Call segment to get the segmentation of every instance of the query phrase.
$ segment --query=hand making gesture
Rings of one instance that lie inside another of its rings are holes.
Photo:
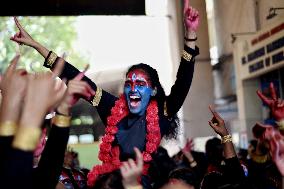
[[[225,125],[225,122],[219,114],[215,111],[213,107],[209,106],[209,108],[212,114],[213,114],[213,118],[209,121],[209,124],[213,129],[216,133],[220,135],[222,139],[222,143],[224,148],[224,155],[225,159],[228,159],[236,156],[236,154],[232,141],[232,137],[229,133]]]
[[[134,149],[136,156],[136,164],[135,161],[132,159],[127,160],[129,161],[124,162],[120,168],[121,173],[123,178],[123,184],[125,188],[139,186],[138,180],[141,175],[142,175],[143,167],[143,158],[141,153],[138,148],[134,148]]]
[[[189,1],[190,0],[184,0],[184,12],[183,10],[184,16],[184,22],[185,28],[187,32],[196,32],[198,28],[199,24],[199,15],[198,11],[194,8],[190,6]]]
[[[209,108],[213,116],[211,120],[210,119],[209,124],[213,129],[214,131],[222,137],[223,137],[229,134],[225,125],[225,122],[222,118],[215,110],[212,106],[209,106]]]
[[[87,71],[88,66],[87,66],[84,71],[79,73],[74,79],[69,81],[67,89],[63,99],[57,110],[60,113],[65,115],[69,115],[70,109],[79,99],[81,97],[85,98],[83,99],[88,99],[95,95],[95,91],[91,88],[87,82],[83,81],[82,80],[86,71]]]
[[[265,103],[269,107],[272,112],[273,117],[277,120],[275,121],[282,121],[280,120],[284,119],[284,101],[278,98],[273,83],[270,83],[270,88],[269,86],[271,98],[267,97],[261,92],[258,89],[257,92],[258,96],[260,97],[264,104]]]
[[[16,17],[14,17],[14,20],[17,27],[19,31],[13,36],[10,39],[16,42],[21,45],[23,44],[26,45],[33,47],[34,47],[36,43],[37,42],[33,40],[33,39],[26,31],[21,25]]]

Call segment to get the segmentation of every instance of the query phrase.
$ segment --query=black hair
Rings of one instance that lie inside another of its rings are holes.
[[[199,187],[198,179],[196,174],[193,170],[188,168],[182,167],[183,168],[178,168],[169,173],[169,179],[177,179],[182,181],[187,184],[194,186],[195,189],[198,189]]]
[[[153,154],[153,159],[150,163],[150,168],[149,166],[148,174],[150,177],[153,183],[153,189],[160,188],[165,184],[168,182],[168,178],[169,174],[172,170],[176,168],[176,165],[174,161],[170,158],[166,149],[160,146],[159,146],[156,153]]]
[[[207,141],[205,146],[206,154],[209,164],[213,164],[214,165],[219,166],[221,162],[223,159],[223,147],[219,138],[214,137],[214,138],[207,140]]]
[[[147,64],[141,63],[139,63],[131,66],[126,73],[126,77],[127,76],[129,72],[136,70],[141,70],[145,72],[148,75],[150,82],[151,80],[152,88],[157,88],[157,92],[155,96],[151,96],[151,100],[156,100],[158,104],[159,113],[160,112],[164,113],[164,103],[166,99],[166,98],[165,92],[160,82],[157,70]],[[170,125],[171,125],[169,130],[165,135],[166,138],[176,138],[178,130],[179,124],[179,120],[177,116],[178,115],[174,115]]]
[[[249,141],[249,144],[253,146],[254,150],[257,148],[257,142],[258,144],[257,140],[253,139]]]
[[[113,171],[113,172],[100,175],[96,181],[95,186],[91,189],[124,189],[122,182],[122,176],[119,170],[115,170],[117,171]]]

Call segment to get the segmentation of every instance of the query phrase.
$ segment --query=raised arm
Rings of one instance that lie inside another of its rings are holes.
[[[232,142],[232,137],[229,133],[225,125],[225,122],[219,114],[212,108],[214,107],[209,106],[209,108],[213,116],[213,117],[209,123],[209,124],[216,133],[222,138],[222,142],[224,147],[224,155],[225,159],[228,159],[237,156]]]
[[[184,51],[183,49],[180,65],[177,73],[176,80],[174,84],[171,89],[170,95],[166,99],[165,107],[166,111],[165,113],[170,117],[174,116],[178,112],[182,105],[187,95],[190,88],[193,76],[194,68],[195,56],[199,55],[199,49],[195,46],[195,42],[197,39],[196,31],[197,31],[199,24],[199,15],[198,11],[193,8],[189,5],[189,0],[184,0],[184,9],[183,14],[184,18],[185,34]]]
[[[64,86],[55,87],[56,85],[55,74],[47,73],[27,74],[26,79],[27,84],[25,90],[25,95],[23,104],[23,108],[21,110],[22,113],[18,121],[19,126],[15,135],[14,139],[12,143],[12,148],[8,156],[7,160],[4,167],[5,175],[1,178],[9,184],[9,188],[31,188],[33,178],[32,177],[33,152],[39,140],[41,133],[40,127],[47,112],[56,104],[60,101],[65,91],[59,90]],[[60,72],[59,67],[55,68],[55,73]],[[18,92],[16,88],[15,93]]]
[[[70,64],[60,57],[59,57],[53,52],[49,50],[38,42],[33,39],[23,27],[19,22],[15,16],[15,22],[19,32],[14,35],[11,39],[12,40],[20,44],[23,44],[31,47],[37,50],[45,59],[44,66],[53,70],[57,64],[64,64],[63,70],[59,77],[64,78],[68,81],[76,77],[80,72],[79,70]],[[100,88],[90,79],[84,75],[83,76],[82,81],[86,81],[89,85],[96,93],[89,98],[83,98],[97,108],[99,114],[103,122],[106,123],[106,119],[109,114],[111,109],[114,105],[114,102],[118,99],[115,96],[105,91]]]
[[[0,176],[2,179],[1,175],[5,174],[4,170],[4,166],[7,161],[7,157],[11,150],[11,145],[14,136],[17,130],[17,125],[19,120],[25,91],[26,87],[26,72],[23,70],[17,70],[16,68],[19,57],[20,56],[16,56],[12,61],[2,78],[0,86],[2,99],[1,98],[0,119]]]
[[[244,183],[244,178],[245,180],[244,173],[243,168],[242,168],[240,163],[237,157],[234,146],[232,141],[232,137],[229,133],[225,125],[225,121],[222,118],[213,108],[213,107],[209,106],[209,108],[213,116],[213,117],[209,122],[209,124],[214,131],[222,138],[222,142],[224,151],[225,163],[224,175],[227,180],[232,184],[237,184],[239,185]]]

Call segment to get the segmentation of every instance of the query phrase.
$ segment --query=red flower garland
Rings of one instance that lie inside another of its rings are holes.
[[[102,174],[109,173],[119,168],[121,164],[119,157],[120,155],[120,151],[118,146],[112,146],[112,142],[114,141],[116,133],[118,132],[117,124],[125,117],[129,114],[128,108],[126,102],[124,95],[121,95],[119,99],[115,102],[115,106],[111,110],[111,115],[107,119],[107,125],[105,131],[106,132],[102,139],[102,143],[100,145],[99,158],[102,162],[102,165],[95,165],[88,175],[88,181],[87,183],[89,187],[93,187],[98,176]],[[152,159],[151,153],[155,152],[160,144],[161,138],[159,123],[158,109],[157,102],[152,100],[149,104],[146,111],[147,134],[146,135],[146,148],[144,152],[142,152],[144,163],[143,174],[147,174],[147,171],[149,167],[149,164],[145,164],[151,161]]]

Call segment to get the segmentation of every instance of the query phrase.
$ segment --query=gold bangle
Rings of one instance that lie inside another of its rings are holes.
[[[54,124],[59,127],[69,127],[70,125],[71,120],[71,116],[67,116],[61,115],[56,114],[53,119],[53,124]]]
[[[284,119],[283,119],[278,122],[276,121],[277,126],[278,124],[278,129],[280,130],[284,130]]]
[[[222,142],[221,143],[223,144],[228,142],[232,142],[233,140],[232,141],[232,136],[229,134],[222,137]]]
[[[11,136],[15,135],[17,128],[17,124],[15,122],[11,121],[6,121],[0,124],[0,136]]]
[[[48,59],[47,60],[47,64],[49,67],[53,67],[52,66],[56,60],[57,58],[58,57],[56,53],[52,52],[51,53]]]
[[[92,101],[92,105],[94,106],[98,106],[100,102],[102,95],[102,89],[99,87],[97,87],[96,93]]]
[[[183,49],[182,56],[186,61],[190,61],[192,59],[192,55],[187,52],[184,50]]]
[[[40,128],[36,127],[30,127],[20,126],[17,131],[15,138],[12,145],[15,148],[20,149],[24,151],[33,151],[36,147],[38,143],[42,132]]]

